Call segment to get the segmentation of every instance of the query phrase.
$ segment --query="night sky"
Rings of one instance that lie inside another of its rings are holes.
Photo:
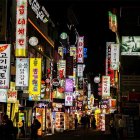
[[[122,4],[122,5],[131,0],[121,0],[122,3],[119,2],[121,1],[119,0],[62,0],[50,0],[46,1],[47,0],[42,0],[40,1],[45,1],[46,8],[48,10],[51,19],[58,21],[58,24],[62,26],[62,32],[67,22],[67,16],[66,16],[68,8],[72,9],[78,22],[76,26],[76,28],[80,36],[85,36],[85,45],[88,49],[88,56],[85,60],[86,67],[85,69],[85,73],[91,73],[95,76],[99,74],[99,73],[103,75],[105,74],[105,60],[106,42],[115,41],[116,41],[115,37],[115,33],[113,33],[110,29],[109,31],[108,22],[108,10],[109,10],[114,7],[118,8],[121,3]]]

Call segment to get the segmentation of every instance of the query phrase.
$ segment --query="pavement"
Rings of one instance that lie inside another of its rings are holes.
[[[70,130],[58,133],[53,134],[53,135],[51,134],[47,134],[42,137],[39,137],[38,140],[117,140],[117,138],[116,137],[112,137],[110,134],[106,134],[106,133],[99,131],[91,129],[93,128],[87,129],[79,128],[81,129],[75,130]],[[123,138],[123,140],[140,140],[140,138]],[[17,139],[20,140],[30,140],[30,138],[25,138],[23,139]]]

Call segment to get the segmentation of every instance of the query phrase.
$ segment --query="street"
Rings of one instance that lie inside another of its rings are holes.
[[[104,140],[102,139],[107,140],[111,140],[111,139],[110,135],[104,134],[103,132],[92,130],[94,129],[88,129],[84,130],[82,129],[78,129],[80,130],[65,131],[67,132],[60,133],[53,135],[48,135],[43,138],[43,140],[78,140],[76,139],[83,140],[94,140],[92,139],[97,140]]]
[[[42,137],[38,138],[38,140],[119,140],[115,137],[110,137],[112,136],[108,134],[104,134],[106,133],[100,131],[94,130],[92,128],[84,130],[85,129],[80,128],[79,129],[75,131],[76,130],[71,130],[65,131],[61,133],[56,133],[52,135],[53,134],[49,134]],[[140,140],[140,138],[123,138],[123,140]],[[32,140],[29,138],[23,138],[21,139],[16,139],[19,140]]]

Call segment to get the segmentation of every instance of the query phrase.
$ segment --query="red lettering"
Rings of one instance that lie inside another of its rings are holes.
[[[78,45],[79,46],[84,46],[84,43],[83,42],[79,42]]]
[[[82,54],[78,54],[78,58],[82,58],[84,56]]]
[[[78,48],[78,53],[83,51],[83,48]]]

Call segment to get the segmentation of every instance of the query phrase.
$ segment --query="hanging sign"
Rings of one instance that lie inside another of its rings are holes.
[[[9,89],[9,84],[10,78],[9,80],[10,76],[10,48],[11,48],[10,44],[0,44],[0,89]]]
[[[25,57],[26,55],[27,39],[26,41],[27,35],[26,37],[27,27],[27,0],[17,0],[17,6],[16,10],[17,8],[16,13],[17,13],[16,16],[16,50],[15,55],[18,57]]]
[[[16,58],[16,87],[20,87],[27,88],[28,86],[29,71],[29,59],[27,58]]]
[[[37,101],[40,100],[41,86],[41,66],[42,66],[41,62],[41,58],[30,58],[30,71],[29,86],[29,100],[33,100]]]

